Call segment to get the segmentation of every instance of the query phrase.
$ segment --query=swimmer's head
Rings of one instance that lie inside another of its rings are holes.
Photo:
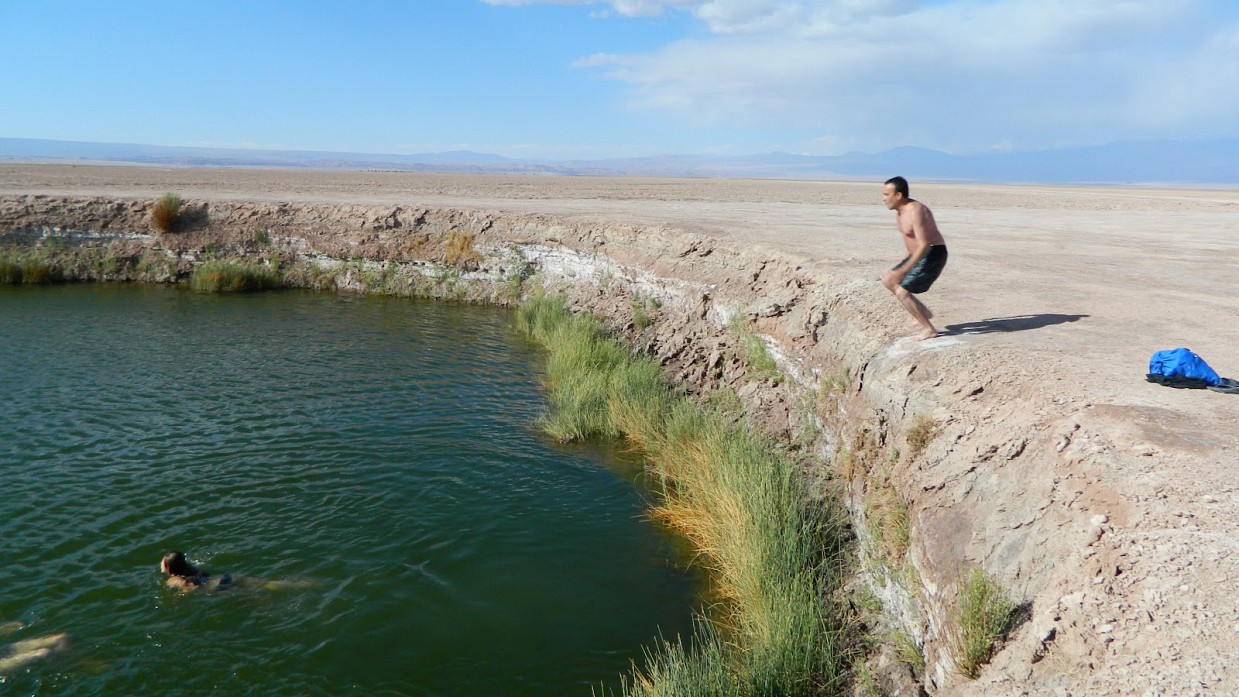
[[[173,576],[181,576],[186,577],[195,576],[200,573],[198,569],[189,564],[182,552],[176,551],[171,551],[164,555],[160,565],[161,571]]]

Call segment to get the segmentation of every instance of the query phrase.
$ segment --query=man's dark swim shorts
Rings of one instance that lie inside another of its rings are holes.
[[[936,280],[946,265],[948,257],[946,245],[931,245],[928,254],[909,271],[899,285],[912,294],[919,294],[928,290]],[[893,268],[897,268],[907,261],[909,257],[905,257],[902,261]]]

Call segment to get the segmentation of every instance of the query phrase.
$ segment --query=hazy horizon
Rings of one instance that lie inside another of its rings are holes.
[[[906,146],[877,153],[851,153],[839,156],[807,156],[784,153],[762,153],[734,156],[683,153],[649,157],[588,160],[545,160],[506,158],[496,154],[467,151],[407,154],[212,148],[7,138],[0,137],[0,162],[44,164],[95,164],[343,170],[382,170],[454,173],[593,175],[827,180],[884,179],[896,173],[923,181],[994,183],[1031,183],[1101,185],[1150,185],[1232,187],[1239,184],[1239,140],[1185,141],[1127,141],[1086,148],[1004,153],[971,157]]]

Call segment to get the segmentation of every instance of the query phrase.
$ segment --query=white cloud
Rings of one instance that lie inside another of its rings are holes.
[[[498,6],[519,6],[537,4],[577,5],[610,5],[617,14],[624,17],[654,17],[661,16],[666,8],[683,9],[702,4],[696,0],[611,0],[607,2],[602,2],[598,0],[481,0],[486,4]]]
[[[1239,16],[1230,0],[951,0],[932,4],[911,0],[785,0],[625,1],[581,3],[607,5],[626,17],[681,9],[692,13],[710,32],[703,38],[675,42],[649,53],[590,56],[577,63],[629,86],[632,105],[698,123],[771,130],[806,129],[820,134],[813,145],[824,152],[912,145],[975,153],[999,143],[1018,149],[1076,145],[1139,137],[1239,136]],[[486,0],[511,4],[524,0]]]
[[[1195,135],[1205,136],[1236,135],[1236,123],[1239,118],[1239,27],[1233,26],[1219,31],[1176,59],[1151,68],[1149,77],[1134,88],[1123,109],[1135,127],[1156,131],[1173,131],[1185,125],[1195,128]]]
[[[920,0],[481,0],[487,4],[501,6],[520,6],[536,4],[579,5],[607,5],[618,15],[624,17],[661,17],[668,9],[689,11],[715,33],[726,34],[785,29],[807,21],[835,21],[844,23],[873,16],[882,16],[912,11],[920,5]]]
[[[757,0],[713,0],[697,3],[692,13],[707,25],[712,32],[720,34],[786,32],[796,35],[803,35],[807,32],[826,31],[876,18],[896,16],[914,12],[920,5],[920,0],[801,0],[797,1]]]

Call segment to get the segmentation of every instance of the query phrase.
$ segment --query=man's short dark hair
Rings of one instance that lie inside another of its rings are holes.
[[[908,181],[903,176],[897,176],[889,179],[884,184],[894,185],[895,192],[900,194],[905,198],[910,198]]]

